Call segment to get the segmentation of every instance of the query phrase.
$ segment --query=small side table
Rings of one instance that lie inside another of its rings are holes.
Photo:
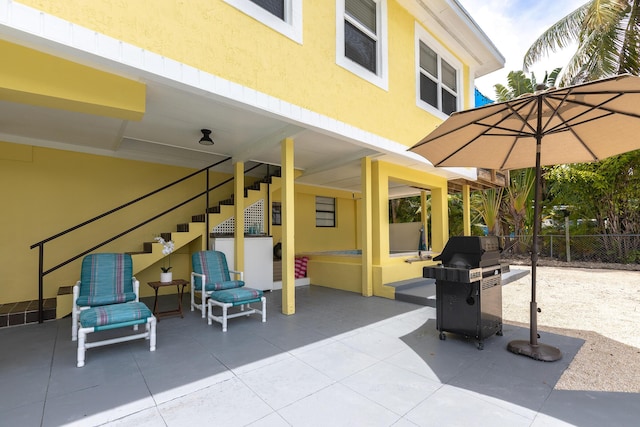
[[[190,283],[183,279],[175,279],[171,282],[162,282],[158,281],[154,282],[148,282],[148,285],[155,290],[155,298],[153,312],[159,322],[161,317],[165,317],[169,316],[178,315],[183,319],[182,302],[185,286]],[[160,287],[164,287],[167,286],[176,286],[178,293],[178,308],[174,310],[170,310],[166,311],[158,312],[158,291]]]

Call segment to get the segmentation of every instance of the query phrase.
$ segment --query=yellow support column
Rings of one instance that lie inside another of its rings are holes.
[[[470,197],[470,186],[467,184],[462,184],[463,218],[463,230],[465,236],[471,236],[471,220]]]
[[[361,225],[362,269],[362,296],[373,296],[373,283],[372,279],[373,269],[373,258],[372,251],[373,247],[372,238],[372,200],[371,167],[371,160],[368,156],[361,160],[362,205],[360,227]]]
[[[431,189],[431,215],[432,251],[441,252],[448,239],[449,230],[448,211],[448,197],[446,183],[445,187],[435,188]]]
[[[285,138],[281,144],[282,203],[282,313],[288,315],[295,314],[295,246],[294,242],[295,230],[295,219],[294,200],[295,196],[294,179],[294,142],[292,138]]]
[[[234,203],[235,229],[234,239],[235,243],[234,247],[235,269],[237,271],[244,271],[244,252],[245,254],[244,247],[245,243],[244,238],[245,221],[244,220],[244,162],[236,162],[234,165],[234,192],[235,196]]]
[[[372,183],[375,183],[372,187],[372,243],[372,264],[378,266],[382,264],[383,257],[388,257],[389,251],[389,236],[388,232],[389,228],[388,209],[388,175],[381,171],[381,163],[378,161],[372,163],[371,171]]]
[[[424,239],[427,250],[429,250],[430,246],[428,230],[428,218],[427,195],[427,191],[421,191],[421,222],[424,229]]]

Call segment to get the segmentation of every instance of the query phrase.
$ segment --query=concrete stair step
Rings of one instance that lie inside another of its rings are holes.
[[[25,301],[10,303],[0,304],[0,327],[19,326],[38,322],[38,309],[39,303],[37,299],[30,301]],[[56,298],[48,298],[43,301],[43,313],[45,321],[56,320]]]

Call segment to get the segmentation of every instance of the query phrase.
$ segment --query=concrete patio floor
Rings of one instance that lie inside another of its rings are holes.
[[[482,352],[470,341],[450,333],[445,341],[439,340],[435,326],[436,308],[374,297],[367,298],[351,293],[310,285],[296,289],[296,315],[281,315],[281,291],[267,293],[268,304],[267,323],[261,323],[257,315],[229,320],[229,332],[223,333],[218,323],[210,326],[195,312],[185,311],[185,317],[162,318],[157,327],[157,351],[148,352],[148,341],[140,340],[87,350],[85,367],[76,369],[76,344],[70,340],[70,318],[38,324],[0,329],[0,426],[108,425],[113,426],[352,426],[636,426],[640,417],[640,394],[553,390],[556,383],[583,343],[580,339],[544,333],[544,342],[559,347],[565,355],[559,362],[545,363],[509,353],[505,347],[511,339],[528,339],[529,330],[504,323],[504,335],[487,338]],[[176,303],[174,295],[161,298],[161,308],[170,308]]]

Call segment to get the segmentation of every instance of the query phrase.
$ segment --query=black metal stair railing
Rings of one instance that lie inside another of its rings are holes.
[[[209,173],[212,168],[231,160],[231,156],[199,170],[137,198],[76,225],[31,245],[30,249],[38,248],[39,252],[38,261],[38,297],[39,301],[38,312],[38,322],[43,324],[44,277],[49,274],[87,254],[115,240],[120,238],[141,227],[195,200],[204,196],[205,200],[205,212],[209,211],[210,202],[209,197],[210,192],[232,181],[233,177],[222,181],[213,186],[209,186]],[[120,232],[109,238],[45,270],[44,266],[45,254],[45,244],[49,243],[93,223],[164,191],[191,178],[202,174],[206,176],[205,190],[204,190],[165,210]],[[259,163],[244,171],[245,174],[263,165]],[[204,215],[207,231],[208,229],[208,215]],[[270,168],[267,164],[267,176],[270,176]]]

